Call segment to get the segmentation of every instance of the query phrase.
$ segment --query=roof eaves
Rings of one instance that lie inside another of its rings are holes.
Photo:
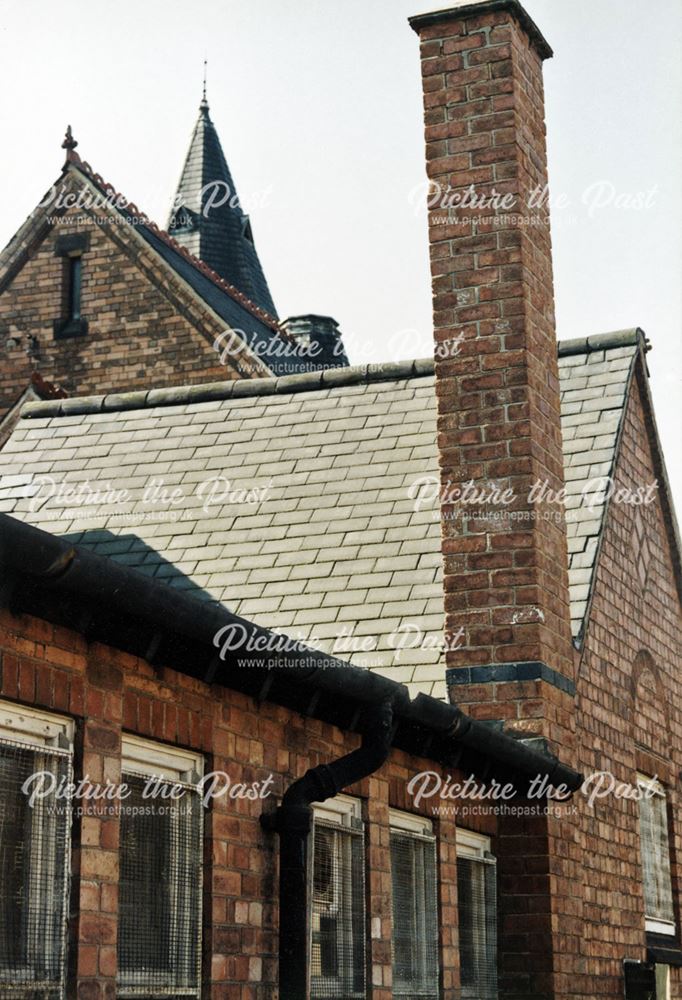
[[[35,613],[73,628],[82,628],[83,610],[88,610],[88,636],[146,659],[151,636],[169,640],[169,652],[180,639],[188,641],[197,655],[180,658],[172,668],[207,683],[214,682],[249,693],[253,687],[261,699],[274,700],[273,683],[282,691],[297,689],[296,700],[303,696],[308,713],[329,722],[336,703],[344,699],[350,706],[349,720],[355,718],[363,705],[392,701],[399,729],[393,736],[395,747],[435,759],[458,757],[458,745],[485,756],[501,770],[511,769],[526,782],[545,775],[557,788],[561,783],[576,791],[583,776],[553,757],[469,717],[457,707],[421,693],[413,702],[404,684],[308,647],[237,616],[223,606],[209,607],[135,570],[84,549],[5,514],[0,514],[0,564],[3,574],[5,604]],[[255,638],[236,668],[218,660],[216,636],[222,629],[237,625]],[[106,608],[106,624],[97,625],[97,611]],[[352,722],[335,722],[341,729],[352,729]],[[319,700],[326,699],[328,711],[320,713]],[[61,616],[75,614],[73,620],[62,621]]]

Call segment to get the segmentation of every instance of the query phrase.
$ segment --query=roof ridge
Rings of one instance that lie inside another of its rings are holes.
[[[21,412],[21,417],[26,419],[150,408],[160,406],[181,405],[227,399],[301,392],[372,382],[397,381],[433,375],[435,370],[434,359],[430,357],[397,362],[375,363],[298,373],[278,377],[244,378],[210,383],[114,393],[26,403]],[[558,356],[586,353],[606,349],[638,345],[648,351],[648,342],[642,330],[638,328],[558,342]]]
[[[140,223],[148,228],[172,249],[183,257],[201,273],[258,319],[271,327],[275,332],[282,333],[279,322],[276,318],[258,306],[238,289],[224,279],[199,258],[192,254],[165,230],[160,227],[144,212],[139,209],[137,205],[116,189],[114,185],[108,182],[73,150],[69,150],[65,167],[72,164],[109,197],[113,197],[116,202],[125,202],[125,211],[140,219]]]
[[[558,353],[559,357],[570,355],[589,353],[596,351],[620,348],[628,346],[641,346],[645,352],[651,349],[650,343],[642,329],[638,327],[620,330],[592,336],[558,341]]]
[[[380,363],[349,367],[338,367],[277,377],[236,379],[219,382],[145,390],[26,403],[21,412],[21,417],[26,419],[152,408],[160,406],[181,405],[235,398],[284,394],[335,388],[356,384],[403,380],[434,375],[434,361],[431,357],[400,362]]]

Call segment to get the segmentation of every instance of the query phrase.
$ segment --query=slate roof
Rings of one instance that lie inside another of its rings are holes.
[[[253,240],[250,220],[241,208],[233,179],[225,158],[217,132],[209,114],[209,107],[204,98],[201,104],[168,223],[168,230],[175,239],[260,307],[273,316],[277,315]]]
[[[160,232],[151,227],[135,222],[135,228],[172,269],[188,282],[201,299],[215,311],[232,330],[245,335],[246,343],[257,352],[258,356],[275,375],[285,375],[305,370],[310,363],[303,354],[282,352],[281,345],[283,340],[290,340],[287,334],[246,310],[242,304],[218,285],[209,275],[197,267],[193,261],[180,252],[180,247],[175,247],[171,241],[165,240]]]
[[[643,332],[636,329],[559,343],[559,367],[561,394],[561,413],[565,476],[572,633],[575,637],[580,634],[587,610],[603,521],[609,479],[612,475],[620,429],[635,357],[646,346]]]
[[[439,511],[435,502],[416,511],[408,489],[423,476],[437,483],[436,408],[432,360],[174,389],[30,404],[0,457],[0,511],[26,520],[208,600],[221,602],[242,616],[408,684],[412,691],[445,696]],[[598,504],[588,518],[575,502],[586,479],[611,471],[628,382],[642,339],[636,330],[615,338],[565,343],[559,349],[569,498],[570,584],[575,633],[584,615],[603,509]],[[60,495],[61,483],[81,491],[80,498]],[[107,489],[130,491],[115,504]]]
[[[0,449],[11,433],[18,420],[24,405],[29,402],[37,400],[45,400],[59,398],[64,398],[68,395],[61,387],[43,379],[39,372],[34,371],[28,381],[12,403],[7,409],[0,408]]]

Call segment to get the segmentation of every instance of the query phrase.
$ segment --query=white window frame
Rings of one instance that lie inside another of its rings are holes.
[[[496,865],[496,860],[491,853],[491,837],[473,831],[456,828],[456,847],[457,857],[475,860],[484,865]],[[463,986],[461,990],[462,1000],[479,1000],[478,991],[472,992],[470,988]],[[484,923],[486,916],[485,911],[482,915]],[[485,931],[479,930],[482,936]]]
[[[204,775],[204,757],[199,753],[126,734],[122,735],[121,763],[122,771],[147,777],[157,777],[165,781],[182,784],[195,787]]]
[[[313,802],[313,838],[315,825],[319,823],[325,826],[338,827],[356,836],[364,837],[364,825],[362,819],[362,800],[346,795],[340,794],[323,802]],[[314,855],[310,869],[309,922],[309,953],[312,960],[312,939],[314,920]],[[345,936],[342,946],[342,953],[352,954],[352,913],[345,912],[342,924]],[[342,972],[339,976],[328,976],[310,977],[322,979],[327,989],[336,987],[340,994],[344,991],[343,983],[344,977]],[[346,907],[352,902],[353,894],[357,890],[350,881],[350,872],[348,876],[349,884],[344,885],[343,900]],[[351,996],[350,992],[346,995]]]
[[[476,859],[482,861],[489,860],[491,845],[491,841],[490,837],[468,830],[457,828],[456,833],[456,843],[457,855]]]
[[[415,840],[424,841],[432,845],[436,845],[436,838],[434,833],[433,822],[427,817],[390,808],[389,813],[389,823],[390,831],[409,836]],[[436,926],[438,926],[438,860],[436,856],[434,866],[434,874],[436,906]],[[427,956],[423,949],[419,952],[419,964],[421,968],[423,982],[425,978]],[[436,976],[440,985],[440,964],[437,962]]]
[[[58,756],[68,758],[68,781],[72,781],[73,744],[75,729],[75,722],[68,717],[5,701],[0,701],[0,741],[36,751],[47,750],[52,758]],[[46,880],[46,884],[50,886],[50,892],[45,901],[46,912],[53,912],[57,904],[52,886],[56,884],[56,858],[49,855],[49,847],[55,843],[57,815],[47,812],[51,800],[53,808],[57,799],[49,797],[35,801],[31,815],[44,826],[42,837],[37,838],[37,845],[31,845],[30,870],[50,871],[53,877]],[[65,862],[60,891],[64,905],[64,919],[62,931],[62,948],[60,978],[59,983],[31,981],[29,977],[31,970],[30,966],[11,971],[25,976],[27,990],[56,986],[63,998],[65,989],[68,906],[71,871],[71,823],[68,817],[65,832]],[[70,802],[63,802],[63,807],[70,809]],[[43,948],[47,948],[49,942],[43,942]]]
[[[314,819],[326,823],[331,823],[349,828],[353,828],[362,822],[362,803],[360,799],[340,794],[321,803],[316,802],[312,803]]]
[[[667,796],[665,788],[657,779],[639,772],[637,772],[637,783],[638,789],[653,789],[656,797],[662,798],[666,805],[666,830],[669,862],[671,862],[670,851],[670,833],[667,821]],[[647,932],[673,937],[676,933],[676,925],[674,921],[661,920],[660,918],[650,917],[645,914],[645,928]],[[670,895],[674,906],[674,899],[671,880]],[[642,841],[640,825],[640,843]],[[640,823],[641,825],[641,810],[640,812]]]
[[[431,840],[435,840],[432,821],[426,817],[390,808],[389,811],[389,826],[397,831],[427,838]]]
[[[155,778],[196,792],[205,770],[204,756],[200,753],[124,733],[122,737],[121,756],[122,783],[126,774],[136,777]],[[201,992],[202,930],[203,915],[201,902],[203,886],[203,864],[199,868],[198,896],[199,900],[197,954],[197,988],[191,992],[177,988],[170,977],[165,987],[174,993],[182,993],[188,997],[199,997]],[[170,940],[174,940],[177,933],[179,901],[177,872],[179,867],[179,856],[174,852],[170,859],[170,866],[172,910],[170,932]],[[135,996],[142,989],[146,992],[154,992],[147,982],[147,971],[126,971],[127,985],[117,987],[117,996]],[[180,817],[173,810],[170,814],[171,824],[177,826]],[[203,844],[203,808],[200,814],[200,839]],[[170,844],[177,846],[178,838],[172,835]],[[139,983],[139,987],[131,984]]]
[[[0,701],[0,736],[12,742],[26,744],[35,747],[45,747],[67,749],[72,747],[75,728],[74,721],[67,717],[7,702]]]

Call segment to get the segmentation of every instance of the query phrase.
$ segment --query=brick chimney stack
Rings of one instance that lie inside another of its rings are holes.
[[[553,53],[518,0],[486,0],[414,17],[409,22],[420,38],[425,115],[427,172],[430,183],[429,217],[442,487],[442,536],[447,634],[455,636],[463,625],[466,639],[446,654],[451,697],[478,718],[503,719],[507,728],[548,738],[555,744],[569,745],[573,697],[573,667],[568,600],[567,549],[563,508],[556,495],[564,486],[547,183],[542,62]],[[469,482],[466,500],[458,493]]]

